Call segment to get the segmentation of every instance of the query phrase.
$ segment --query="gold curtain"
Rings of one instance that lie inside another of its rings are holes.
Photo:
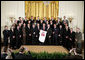
[[[46,17],[47,19],[52,17],[52,16],[57,19],[59,10],[59,1],[50,1],[49,5],[46,5],[42,2],[44,1],[25,1],[25,16],[28,18],[32,17],[30,16],[37,17],[39,16],[41,20],[42,19],[44,18],[42,17]]]

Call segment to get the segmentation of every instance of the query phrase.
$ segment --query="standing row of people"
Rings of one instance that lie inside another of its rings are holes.
[[[10,30],[7,29],[7,26],[5,26],[5,30],[3,31],[4,39],[4,45],[7,46],[8,44],[8,39],[10,36],[10,47],[14,48],[17,47],[15,48],[20,48],[20,46],[24,44],[24,45],[28,44],[26,45],[38,45],[42,44],[39,40],[39,34],[40,30],[42,30],[47,31],[46,38],[44,44],[47,45],[61,45],[67,48],[68,49],[70,49],[75,46],[75,37],[76,39],[75,34],[76,36],[77,32],[75,33],[72,28],[69,27],[68,19],[67,21],[65,16],[64,15],[64,20],[61,21],[58,17],[58,20],[57,21],[53,19],[53,17],[49,20],[47,20],[45,16],[44,20],[40,20],[38,16],[38,19],[36,20],[33,19],[33,15],[30,20],[27,20],[25,17],[25,20],[22,20],[22,19],[20,16],[18,21],[17,19],[14,24],[12,26]]]

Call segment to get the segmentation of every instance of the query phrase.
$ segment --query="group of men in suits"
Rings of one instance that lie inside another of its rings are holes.
[[[21,17],[20,16],[18,21],[17,19],[14,24],[12,26],[10,30],[7,29],[7,26],[5,26],[5,30],[3,31],[4,39],[4,45],[7,46],[8,42],[8,37],[10,37],[10,47],[15,48],[15,47],[18,48],[23,44],[26,45],[38,45],[42,44],[39,40],[39,34],[40,30],[42,30],[47,31],[46,38],[44,44],[47,45],[61,45],[69,49],[73,47],[75,44],[75,33],[72,28],[70,30],[68,20],[67,21],[65,16],[64,15],[64,20],[61,21],[61,20],[59,17],[58,20],[55,20],[53,17],[49,20],[46,19],[46,17],[44,17],[44,20],[40,20],[39,17],[39,15],[35,21],[33,18],[33,16],[31,16],[31,19],[27,20],[26,16],[24,20],[23,21]]]

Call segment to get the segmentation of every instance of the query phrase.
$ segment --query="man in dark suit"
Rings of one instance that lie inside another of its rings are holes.
[[[69,23],[67,19],[66,20],[66,16],[62,17],[64,18],[62,22],[64,24],[65,21],[69,27]]]
[[[36,22],[37,23],[41,24],[40,23],[40,20],[38,15]]]
[[[47,31],[46,24],[44,22],[43,25],[42,30]]]
[[[59,44],[57,45],[63,45],[63,41],[62,43],[63,39],[62,41],[63,37],[63,30],[62,25],[59,25],[59,29],[58,38],[58,42]]]
[[[19,19],[17,22],[18,25],[20,23],[23,22],[22,18],[20,16]]]
[[[19,28],[21,35],[21,41],[23,38],[23,29],[22,31],[23,27],[23,24],[21,23],[19,23]]]
[[[51,21],[52,19],[53,24],[56,24],[56,20],[53,19],[55,18],[51,17],[52,18],[48,21]]]
[[[50,28],[53,29],[53,23],[51,19],[50,22]]]
[[[29,23],[31,28],[32,27],[31,22],[31,20],[28,20],[26,27]]]
[[[60,25],[63,25],[60,19],[61,18],[58,18],[57,23],[57,25],[58,29]],[[63,27],[62,26],[62,28],[63,28]]]
[[[70,32],[69,39],[70,43],[69,44],[69,48],[71,49],[75,47],[75,33],[72,28],[70,28]]]
[[[39,42],[39,37],[40,27],[39,23],[37,23],[36,30],[36,37],[37,41],[36,43],[38,46]]]
[[[49,23],[47,26],[47,31],[46,38],[45,43],[46,41],[46,45],[51,45],[52,41],[52,28],[51,30]]]
[[[19,23],[19,29],[22,31],[23,24],[21,23]]]
[[[34,23],[32,26],[31,33],[32,31],[32,45],[35,45],[37,41],[36,36],[36,28]]]
[[[27,24],[28,22],[27,17],[25,17],[25,20],[24,18],[23,23]]]
[[[19,28],[21,27],[17,26],[17,29],[15,33],[16,33],[16,48],[20,48],[20,47],[22,43],[22,39],[21,36],[22,38],[22,33],[20,29]]]
[[[33,18],[33,17],[32,15],[30,20],[31,22],[31,28],[34,23],[35,21]]]
[[[49,23],[48,19],[46,22],[46,28]]]
[[[47,24],[46,23],[47,20],[45,16],[43,22],[43,23]]]
[[[10,30],[10,48],[14,49],[16,46],[16,37],[14,36],[16,36],[14,28],[13,24]]]
[[[58,31],[59,33],[57,26],[56,28],[56,24],[54,24],[53,35],[53,44],[58,45],[58,39],[57,41],[58,37]]]
[[[69,51],[69,42],[70,44],[69,39],[70,30],[68,26],[65,26],[63,37],[64,36],[63,44],[65,48],[66,47]]]
[[[3,33],[3,37],[4,43],[3,41],[4,47],[7,47],[8,45],[8,39],[10,35],[8,34],[10,34],[8,28],[8,26],[5,26],[4,29]]]
[[[30,24],[28,24],[26,28],[26,42],[27,46],[29,43],[29,45],[32,44],[32,40],[31,39],[32,35],[31,32],[32,34]]]
[[[40,20],[40,29],[42,29],[43,25],[43,20]]]
[[[23,38],[23,45],[27,44],[26,43],[26,24],[24,23],[22,28]]]

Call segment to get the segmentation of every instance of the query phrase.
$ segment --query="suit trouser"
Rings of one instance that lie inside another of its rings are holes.
[[[58,37],[55,33],[54,38],[54,45],[58,45],[57,37]]]
[[[81,43],[77,43],[77,47],[80,49],[82,49],[82,44]]]

